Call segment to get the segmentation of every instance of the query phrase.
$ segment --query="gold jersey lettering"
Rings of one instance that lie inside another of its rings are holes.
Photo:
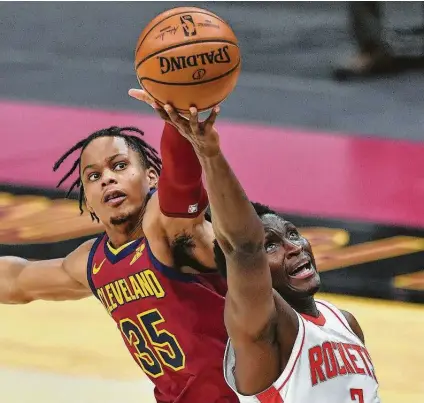
[[[107,304],[109,308],[110,313],[111,312],[115,309],[116,309],[118,305],[113,301],[113,295],[111,291],[111,284],[107,284],[104,289],[105,289],[107,295],[109,300],[109,303]]]
[[[122,279],[117,281],[122,291],[122,293],[126,302],[130,302],[136,299],[129,289],[125,279]]]
[[[165,296],[165,292],[154,272],[149,269],[146,269],[140,272],[122,279],[116,280],[102,287],[97,289],[97,294],[99,299],[109,312],[110,314],[118,307],[139,299],[151,297],[162,298]]]
[[[145,276],[147,279],[153,291],[156,298],[163,298],[165,294],[165,293],[161,285],[157,279],[154,273],[150,270],[146,270],[145,272]]]
[[[131,275],[130,277],[129,275],[129,280],[131,284],[133,290],[136,297],[136,299],[144,298],[145,296],[145,295],[141,289],[139,284],[135,277]]]
[[[110,283],[110,286],[118,304],[119,305],[123,305],[123,298],[122,293],[120,287],[119,289],[118,281],[114,281],[116,282]]]
[[[146,296],[153,296],[154,294],[152,289],[150,285],[143,272],[141,272],[135,274],[137,280],[143,292]]]

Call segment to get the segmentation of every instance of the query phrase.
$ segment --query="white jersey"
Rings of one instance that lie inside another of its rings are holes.
[[[326,403],[330,402],[345,403],[379,403],[378,390],[378,384],[370,356],[364,345],[351,329],[344,315],[335,307],[327,302],[316,300],[320,315],[317,319],[306,315],[297,315],[299,319],[299,329],[289,361],[279,378],[266,390],[254,396],[241,396],[237,391],[234,378],[235,356],[233,348],[229,340],[224,359],[224,373],[226,381],[238,396],[241,403]]]

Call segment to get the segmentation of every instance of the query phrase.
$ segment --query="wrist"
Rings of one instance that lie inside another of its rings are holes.
[[[199,160],[205,160],[216,157],[222,154],[220,146],[219,138],[216,136],[210,136],[204,139],[198,138],[193,139],[192,145],[195,152]]]
[[[203,169],[203,170],[207,170],[207,168],[211,168],[217,164],[219,164],[222,159],[224,158],[220,148],[219,147],[213,150],[205,150],[199,151],[199,153],[196,152],[197,155],[200,163]]]

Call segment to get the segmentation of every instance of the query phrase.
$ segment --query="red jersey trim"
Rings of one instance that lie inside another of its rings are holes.
[[[272,385],[271,387],[257,395],[256,396],[260,403],[284,403],[284,402],[278,390]]]
[[[324,316],[320,311],[318,317],[315,317],[305,314],[302,313],[301,316],[306,320],[315,324],[315,325],[322,326],[326,323],[326,320]]]
[[[347,330],[356,337],[358,338],[358,337],[349,326],[347,326],[345,322],[343,320],[334,310],[334,309],[325,303],[321,301],[317,301],[317,303],[319,303],[324,306],[330,311],[334,314],[334,315],[346,329]],[[346,318],[344,318],[347,323],[348,323]]]

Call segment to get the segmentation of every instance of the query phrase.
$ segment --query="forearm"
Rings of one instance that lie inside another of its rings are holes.
[[[172,125],[166,123],[162,135],[160,148],[163,166],[159,181],[159,187],[158,191],[160,208],[163,214],[170,217],[180,217],[193,218],[199,215],[206,207],[208,202],[207,195],[202,183],[202,168],[190,142],[183,137]]]
[[[56,259],[36,261],[30,261],[21,258],[8,256],[6,257],[0,257],[0,303],[7,304],[24,304],[36,300],[48,300],[52,301],[75,300],[90,296],[91,292],[89,288],[80,283],[70,276],[64,269],[64,264],[65,259]],[[86,262],[86,258],[74,263],[79,267],[83,267],[81,263]]]
[[[231,250],[243,249],[247,252],[252,248],[262,247],[264,239],[264,232],[262,224],[246,194],[231,168],[222,153],[220,152],[211,157],[198,156],[205,174],[207,191],[212,214],[212,221],[217,238],[222,237],[224,241]]]

